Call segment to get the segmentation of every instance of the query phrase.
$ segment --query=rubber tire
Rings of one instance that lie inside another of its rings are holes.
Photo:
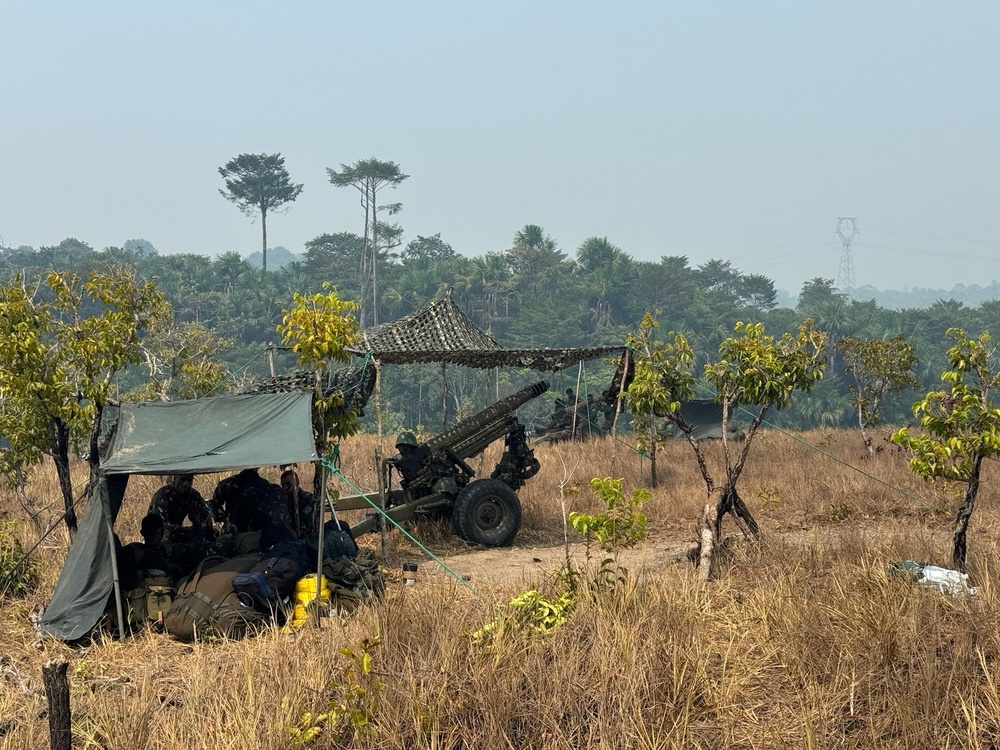
[[[501,547],[510,545],[518,533],[521,523],[522,511],[520,502],[515,492],[505,483],[496,479],[480,479],[474,481],[460,491],[453,505],[452,515],[455,532],[465,541],[488,547]]]

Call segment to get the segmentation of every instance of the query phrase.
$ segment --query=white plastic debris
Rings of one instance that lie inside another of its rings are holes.
[[[959,571],[940,567],[921,562],[908,560],[900,562],[893,563],[885,568],[887,574],[894,577],[905,577],[921,586],[935,589],[939,592],[954,596],[965,595],[974,595],[980,593],[980,588],[968,585],[969,575]]]
[[[974,595],[980,592],[980,587],[973,587],[968,584],[969,575],[959,571],[931,565],[926,565],[923,569],[921,578],[917,579],[917,584],[937,589],[938,591],[952,595]]]

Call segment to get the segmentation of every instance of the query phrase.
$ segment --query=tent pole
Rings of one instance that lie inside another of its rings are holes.
[[[119,628],[119,638],[124,637],[125,629],[125,625],[123,617],[123,608],[120,585],[120,581],[117,556],[117,551],[114,541],[114,537],[113,524],[111,518],[110,509],[107,502],[108,498],[107,491],[101,493],[102,497],[102,508],[109,535],[109,542],[111,549],[111,557],[113,581],[113,588],[115,596]]]
[[[270,376],[273,380],[276,377],[274,361],[274,346],[273,342],[268,344],[267,351],[267,357],[269,368]]]
[[[385,485],[382,468],[382,454],[383,432],[381,390],[381,364],[379,358],[373,358],[375,370],[375,392],[377,437],[375,451],[375,462],[378,481],[379,507],[383,514],[386,506]],[[379,522],[381,555],[385,556],[387,541],[387,532],[384,515],[380,515]]]
[[[580,388],[583,369],[583,360],[581,360],[578,365],[578,374],[576,386],[576,390],[574,394],[574,401],[572,406],[573,412],[571,435],[570,440],[576,440],[576,434],[578,407],[580,400]]]
[[[448,411],[448,403],[447,399],[448,395],[446,376],[446,363],[442,362],[441,366],[442,374],[442,387],[443,393],[442,416],[442,431],[447,427]]]
[[[328,498],[326,468],[325,464],[320,461],[320,499],[318,538],[318,544],[316,576],[316,605],[315,609],[316,615],[316,627],[321,628],[321,599],[324,552],[324,541],[326,506]]]
[[[622,396],[624,392],[625,380],[628,369],[629,363],[630,350],[626,348],[623,357],[623,363],[622,376],[619,389],[616,400],[614,415],[611,428],[612,441],[616,440],[616,428],[618,419],[621,412]],[[617,456],[617,452],[612,445],[612,457]],[[612,462],[612,472],[614,468],[614,459]]]
[[[612,424],[612,436],[616,436],[616,427],[619,416],[621,412],[621,408],[622,396],[625,390],[625,380],[629,364],[630,350],[626,348],[623,359],[623,368],[622,377],[616,402],[614,417]]]

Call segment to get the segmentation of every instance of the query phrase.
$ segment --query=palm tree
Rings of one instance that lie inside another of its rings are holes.
[[[507,253],[508,262],[519,284],[534,282],[534,291],[537,291],[537,277],[544,270],[558,266],[566,259],[566,255],[558,250],[555,242],[539,225],[527,225],[515,233],[513,245]]]
[[[231,294],[235,289],[239,280],[250,268],[238,252],[228,251],[218,255],[212,265],[212,270],[217,280],[216,287],[227,294]]]
[[[622,314],[625,300],[623,298],[633,275],[633,260],[625,251],[609,242],[607,238],[591,237],[583,242],[577,251],[576,270],[583,276],[582,281],[583,288],[588,296],[588,301],[592,330],[611,326],[616,312]]]

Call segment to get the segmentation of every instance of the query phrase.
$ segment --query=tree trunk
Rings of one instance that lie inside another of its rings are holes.
[[[267,269],[266,255],[267,253],[267,241],[266,218],[266,209],[262,208],[261,212],[262,226],[262,269],[265,273]]]
[[[373,326],[378,326],[379,322],[378,315],[377,268],[378,251],[377,230],[377,215],[376,192],[373,184],[371,197],[372,213],[372,255],[371,262],[372,298],[372,314]]]
[[[47,661],[42,669],[44,686],[48,707],[50,746],[53,750],[71,750],[72,740],[70,697],[70,692],[67,674],[69,663],[66,659],[60,658]]]
[[[711,578],[712,566],[715,550],[720,539],[722,510],[725,499],[725,490],[715,490],[710,495],[709,501],[704,507],[702,515],[697,527],[699,539],[697,550],[697,561],[699,578],[707,582]]]
[[[95,402],[95,414],[91,429],[88,454],[89,476],[90,483],[96,481],[100,463],[99,443],[100,433],[103,417],[103,405]]]
[[[364,234],[362,247],[360,255],[359,280],[359,289],[360,307],[358,313],[359,329],[363,331],[366,327],[367,299],[368,275],[367,264],[369,250],[370,224],[369,216],[371,207],[369,202],[367,181],[365,182],[362,192],[362,202],[365,212]]]
[[[962,505],[959,509],[956,518],[953,546],[953,564],[956,569],[964,571],[966,562],[967,548],[966,535],[970,518],[974,508],[979,489],[981,465],[983,460],[983,454],[977,454],[974,459],[973,465],[971,469],[964,500]]]
[[[874,457],[874,448],[871,437],[867,431],[861,405],[859,404],[858,408],[859,426],[862,438],[863,444],[867,452],[869,458]]]
[[[650,448],[649,456],[650,460],[650,482],[651,488],[657,488],[658,484],[657,469],[656,461],[657,437],[655,426],[650,427],[650,440],[649,444]]]
[[[749,510],[732,485],[727,485],[720,489],[713,490],[705,506],[697,527],[699,540],[694,550],[694,557],[697,561],[699,577],[703,580],[710,580],[712,573],[712,567],[715,554],[722,542],[722,521],[726,513],[732,514],[739,528],[747,539],[759,539],[760,535],[759,527]]]
[[[63,495],[65,512],[65,521],[71,540],[75,535],[78,525],[75,511],[69,459],[69,427],[60,419],[54,419],[52,423],[55,445],[52,455],[56,468],[60,489]]]

